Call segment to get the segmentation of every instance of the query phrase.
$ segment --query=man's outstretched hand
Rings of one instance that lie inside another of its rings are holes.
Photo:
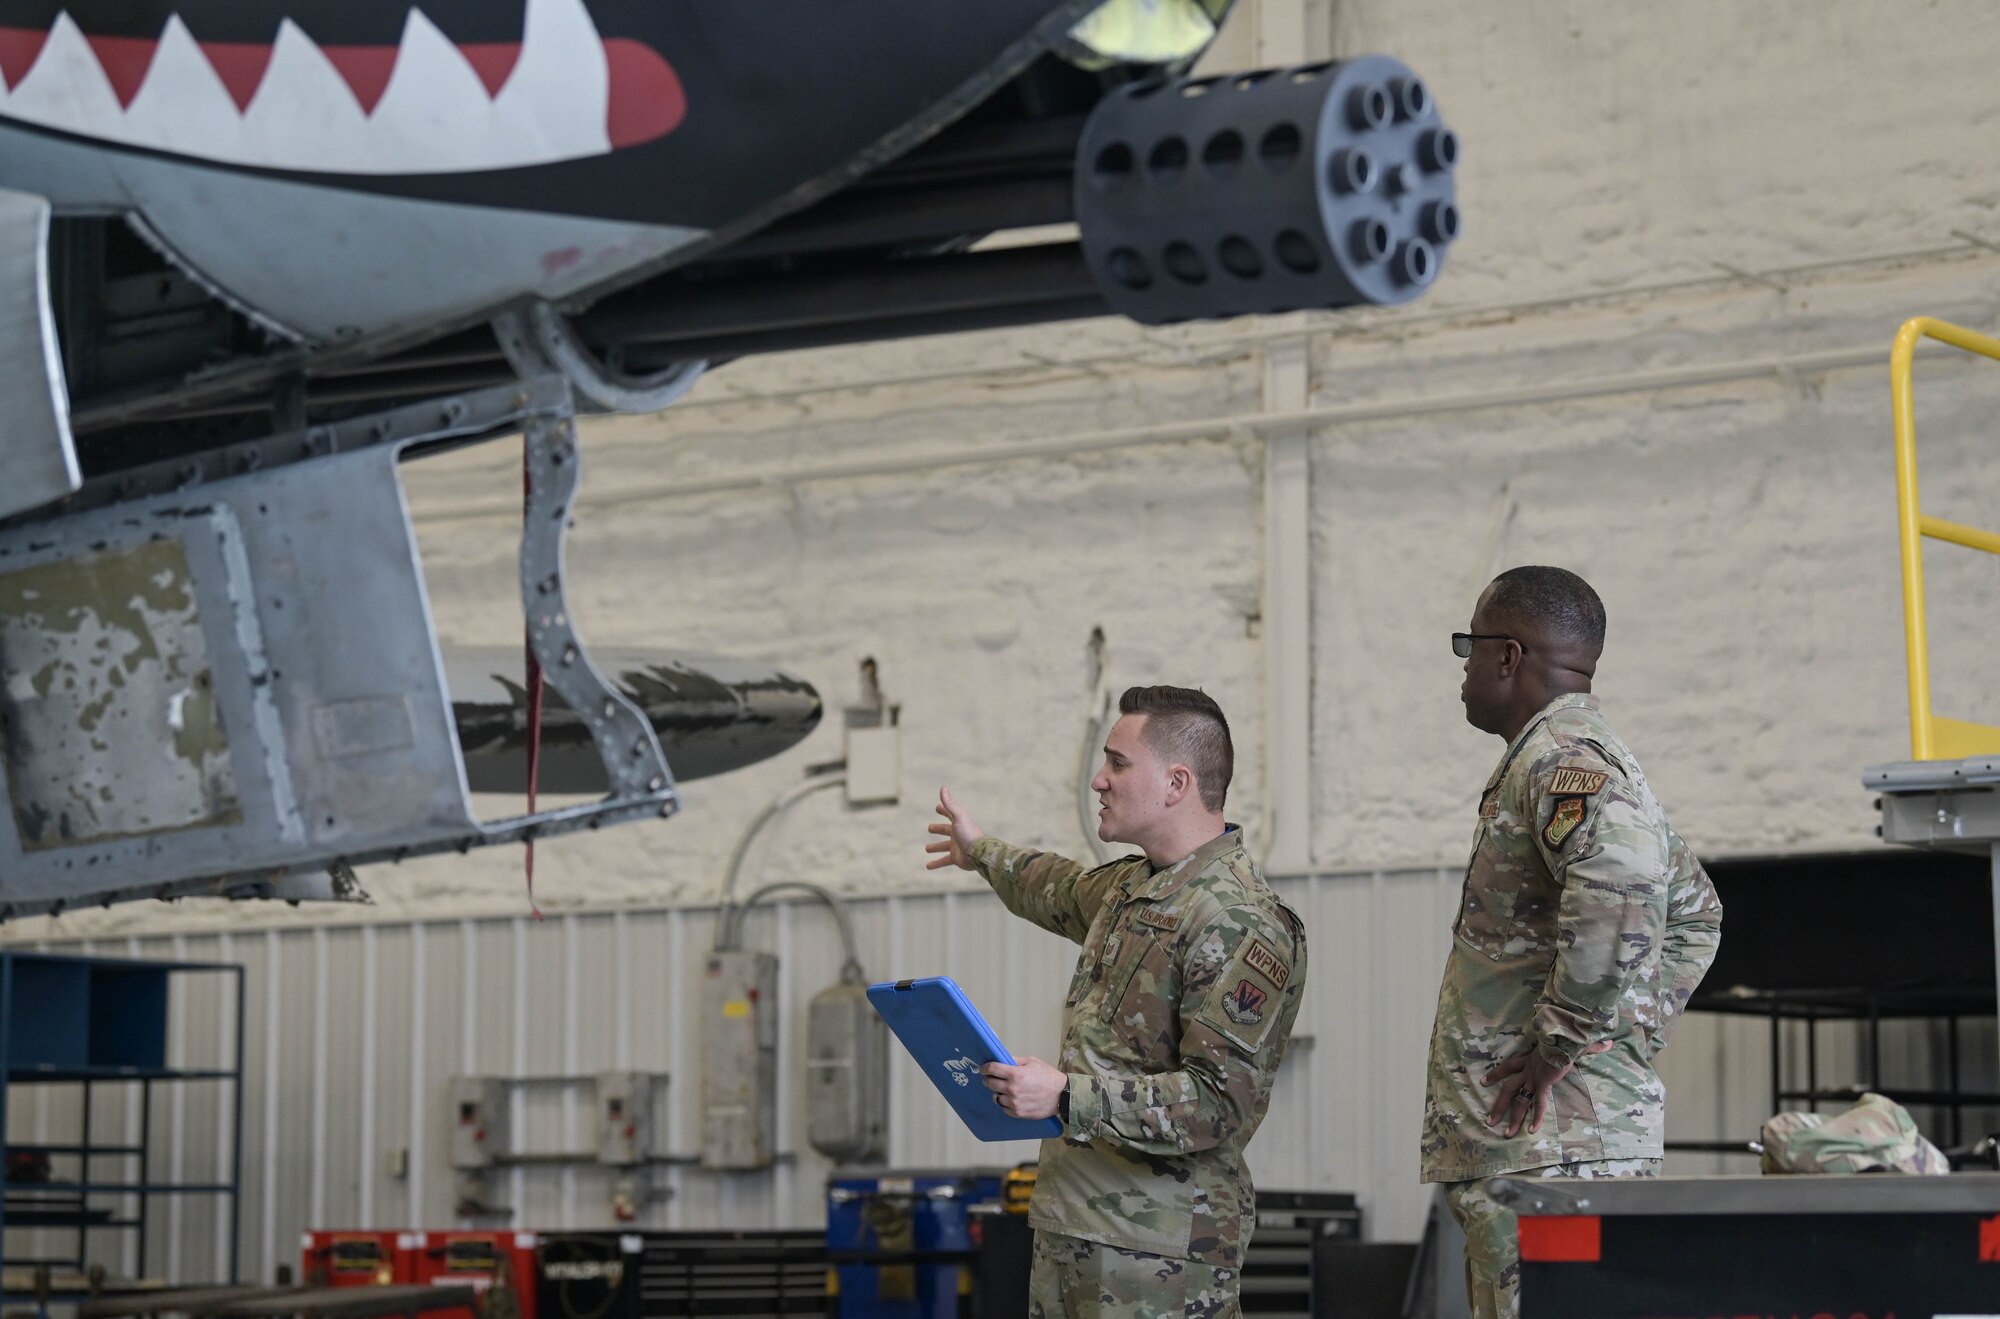
[[[1483,1083],[1489,1086],[1499,1085],[1501,1092],[1488,1119],[1489,1125],[1498,1128],[1512,1114],[1504,1133],[1510,1139],[1519,1134],[1524,1124],[1531,1133],[1539,1132],[1547,1110],[1553,1086],[1573,1069],[1574,1064],[1553,1064],[1544,1059],[1539,1050],[1532,1048],[1497,1062],[1484,1074]],[[1584,1054],[1602,1053],[1612,1047],[1612,1041],[1604,1040],[1586,1047]]]
[[[928,825],[928,832],[939,837],[926,845],[925,851],[933,855],[926,863],[926,870],[935,870],[951,864],[965,870],[976,869],[971,857],[971,847],[986,835],[971,819],[947,787],[942,789],[936,811],[945,820]]]
[[[996,1103],[1011,1116],[1032,1119],[1046,1118],[1057,1114],[1060,1096],[1068,1087],[1068,1075],[1037,1057],[1027,1056],[1014,1066],[996,1062],[987,1064],[980,1070],[986,1087],[994,1093]]]

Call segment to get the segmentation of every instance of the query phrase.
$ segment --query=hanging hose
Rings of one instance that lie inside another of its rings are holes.
[[[525,638],[525,686],[528,694],[526,715],[528,739],[527,745],[526,811],[532,816],[536,809],[544,704],[544,672],[534,649],[532,635]],[[527,900],[533,919],[540,921],[544,917],[534,899],[535,839],[531,833],[524,844],[524,869]],[[532,503],[533,486],[528,434],[523,434],[523,473],[524,515]]]
[[[715,948],[719,951],[736,945],[724,941],[739,924],[733,896],[737,880],[750,847],[759,834],[781,815],[812,793],[845,784],[845,775],[843,770],[831,770],[825,773],[811,776],[777,796],[760,811],[739,839],[729,861],[721,891],[717,920]]]
[[[781,880],[757,888],[740,906],[732,907],[726,917],[728,929],[718,929],[718,951],[734,950],[741,947],[743,923],[750,911],[773,894],[788,891],[803,892],[823,902],[831,911],[838,927],[845,954],[841,977],[843,983],[862,984],[865,979],[849,914],[844,903],[826,888],[806,881]]]

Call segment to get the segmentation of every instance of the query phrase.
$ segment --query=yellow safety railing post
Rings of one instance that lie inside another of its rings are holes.
[[[1974,754],[1966,737],[1995,739],[1993,750],[2000,750],[2000,730],[1933,719],[1930,700],[1922,545],[1925,536],[2000,556],[2000,535],[1923,515],[1919,503],[1912,370],[1914,354],[1920,338],[1931,338],[1965,351],[2000,361],[2000,340],[1928,317],[1916,317],[1900,327],[1891,353],[1891,379],[1910,710],[1912,755],[1918,761],[1939,756],[1937,730],[1942,722],[1957,755]]]
[[[1915,348],[1931,321],[1920,317],[1907,321],[1896,335],[1891,358],[1891,380],[1910,712],[1912,759],[1925,760],[1931,756],[1927,638],[1915,445],[1914,403],[1911,370]]]

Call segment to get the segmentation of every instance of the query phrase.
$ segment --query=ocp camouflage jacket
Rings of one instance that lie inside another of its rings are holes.
[[[1665,1093],[1652,1063],[1719,946],[1722,907],[1705,871],[1668,821],[1633,754],[1604,720],[1595,697],[1576,693],[1554,700],[1517,735],[1487,783],[1438,1003],[1431,1045],[1421,1150],[1423,1181],[1458,1181],[1561,1163],[1662,1157]],[[1499,1094],[1483,1080],[1493,1063],[1532,1048],[1552,1064],[1575,1064],[1555,1085],[1541,1130],[1508,1138],[1486,1121]]]
[[[1069,1074],[1070,1113],[1064,1136],[1044,1142],[1029,1218],[1035,1229],[1234,1269],[1254,1225],[1254,1194],[1243,1150],[1261,1122],[1301,1001],[1306,975],[1306,944],[1301,921],[1270,890],[1233,827],[1174,865],[1157,871],[1144,856],[1128,857],[1087,871],[1075,861],[982,838],[971,857],[1010,910],[1083,946],[1067,997],[1060,1067]]]

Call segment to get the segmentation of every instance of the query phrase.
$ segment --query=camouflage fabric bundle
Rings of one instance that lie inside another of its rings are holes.
[[[1769,1119],[1762,1127],[1762,1170],[1766,1173],[1834,1173],[1898,1172],[1926,1175],[1947,1175],[1951,1169],[1943,1153],[1919,1133],[1911,1116],[1902,1106],[1881,1095],[1868,1092],[1854,1108],[1830,1118],[1816,1113],[1786,1112]]]

